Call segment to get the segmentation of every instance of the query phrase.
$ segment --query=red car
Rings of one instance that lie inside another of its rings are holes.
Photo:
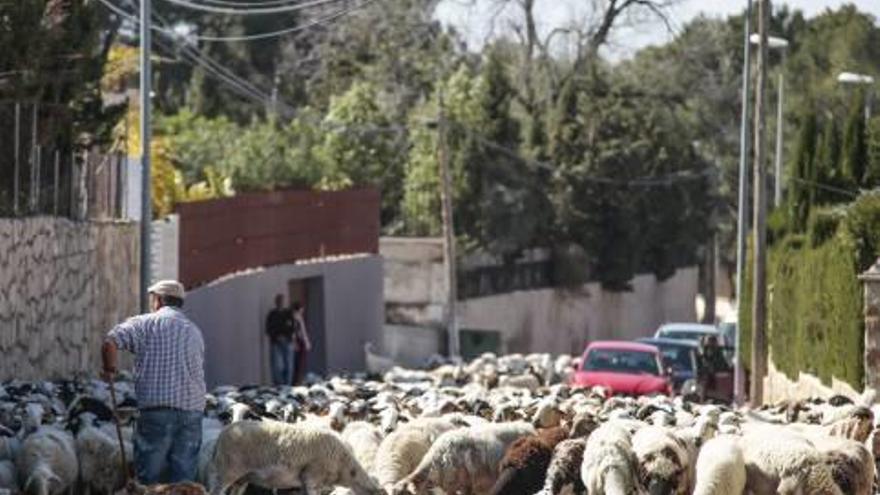
[[[589,387],[600,386],[609,389],[612,394],[631,395],[635,396],[658,394],[672,395],[671,380],[663,367],[660,352],[656,346],[632,342],[620,341],[598,341],[590,344],[585,351],[579,367],[572,379],[573,386]]]

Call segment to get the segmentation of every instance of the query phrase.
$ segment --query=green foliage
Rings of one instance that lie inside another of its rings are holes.
[[[864,113],[864,94],[860,90],[850,106],[850,110],[844,135],[842,163],[844,175],[848,184],[859,187],[864,185],[868,164],[868,147]]]
[[[862,362],[864,336],[861,287],[858,275],[869,267],[880,254],[880,192],[862,194],[856,201],[844,208],[840,207],[813,210],[808,223],[808,236],[790,235],[775,243],[769,251],[768,283],[772,290],[768,308],[770,326],[768,334],[774,365],[794,379],[800,371],[812,372],[828,384],[833,376],[860,389],[863,375]],[[751,334],[751,291],[747,289],[740,305],[740,342],[745,365],[749,366]],[[746,288],[752,287],[751,258],[746,273]]]
[[[776,208],[770,212],[766,219],[767,233],[767,242],[771,245],[785,237],[789,233],[791,224],[788,212],[785,208]]]
[[[875,262],[880,254],[880,190],[861,195],[848,209],[843,224],[845,232],[850,244],[856,253],[857,270],[861,272],[867,269]]]
[[[206,170],[210,168],[217,169],[222,168],[229,156],[235,152],[236,143],[241,131],[239,127],[224,117],[211,119],[194,113],[187,108],[174,115],[158,115],[155,133],[167,136],[169,144],[169,158],[178,170],[180,170],[186,183],[190,184],[207,178]]]
[[[326,166],[324,172],[325,186],[331,188],[330,184],[343,185],[370,185],[379,188],[382,194],[382,209],[381,214],[383,225],[388,225],[396,219],[402,198],[403,160],[399,145],[395,141],[397,135],[388,131],[389,122],[383,109],[379,106],[375,89],[369,83],[356,83],[343,95],[332,100],[323,124],[325,130],[323,142],[315,151]]]
[[[841,163],[841,139],[840,130],[835,119],[831,119],[825,123],[822,132],[821,143],[816,155],[815,180],[816,184],[822,184],[834,187],[847,187]],[[824,188],[813,187],[813,196],[815,204],[824,205],[838,203],[849,198],[838,193]]]
[[[790,213],[789,217],[792,224],[792,228],[797,231],[803,231],[812,206],[815,200],[815,189],[813,184],[816,180],[816,161],[817,117],[815,111],[811,109],[806,111],[800,128],[796,151],[790,166],[791,179],[789,183],[788,201]]]
[[[870,122],[868,128],[868,169],[866,173],[865,188],[872,188],[880,186],[880,116],[874,116]]]
[[[838,236],[815,248],[798,248],[788,243],[781,244],[771,252],[768,275],[772,288],[772,297],[769,310],[770,320],[769,343],[774,364],[791,378],[796,380],[800,370],[816,375],[829,385],[833,376],[860,389],[862,380],[863,324],[861,309],[861,288],[854,269],[855,262],[853,249],[843,237]]]
[[[837,207],[827,208],[813,210],[808,221],[807,232],[807,238],[809,242],[809,246],[814,248],[820,246],[832,238],[836,232],[845,215],[845,210]]]

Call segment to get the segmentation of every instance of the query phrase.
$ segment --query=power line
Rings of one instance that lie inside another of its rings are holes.
[[[197,35],[191,37],[199,41],[218,42],[230,42],[247,41],[271,38],[294,33],[304,31],[323,24],[334,21],[362,8],[377,0],[364,0],[357,5],[342,9],[336,12],[314,20],[302,25],[275,31],[248,35],[234,36],[205,36]]]
[[[198,11],[222,14],[243,15],[262,15],[293,12],[327,5],[341,0],[314,0],[298,3],[291,5],[285,5],[270,7],[259,7],[237,8],[215,6],[202,4],[189,0],[165,0],[168,2],[175,5]]]
[[[205,54],[198,48],[181,41],[180,37],[167,28],[167,21],[160,16],[156,15],[159,20],[159,25],[153,24],[154,30],[165,36],[178,47],[180,52],[188,61],[201,67],[209,75],[223,83],[240,95],[264,105],[268,104],[272,101],[270,96],[252,83],[239,76],[215,60]],[[104,5],[118,15],[122,16],[139,25],[140,19],[107,0],[98,0]],[[280,104],[286,112],[292,112],[294,108],[283,102]],[[162,45],[166,49],[173,52],[167,45]]]
[[[818,189],[822,189],[831,192],[833,192],[855,198],[859,196],[859,194],[853,191],[822,183],[808,180],[797,177],[791,177],[790,179],[798,183],[814,187]]]

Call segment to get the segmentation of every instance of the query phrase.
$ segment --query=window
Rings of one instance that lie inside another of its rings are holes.
[[[649,374],[659,376],[661,375],[659,364],[655,354],[647,352],[622,350],[616,349],[591,349],[588,354],[583,367],[583,371],[605,371],[640,374]]]

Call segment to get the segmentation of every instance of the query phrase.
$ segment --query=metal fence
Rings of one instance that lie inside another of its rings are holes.
[[[36,103],[0,103],[0,217],[21,217],[39,215],[61,216],[76,220],[121,218],[125,214],[124,207],[126,199],[126,161],[122,154],[107,154],[77,150],[70,141],[69,133],[64,126],[71,126],[65,109]]]

